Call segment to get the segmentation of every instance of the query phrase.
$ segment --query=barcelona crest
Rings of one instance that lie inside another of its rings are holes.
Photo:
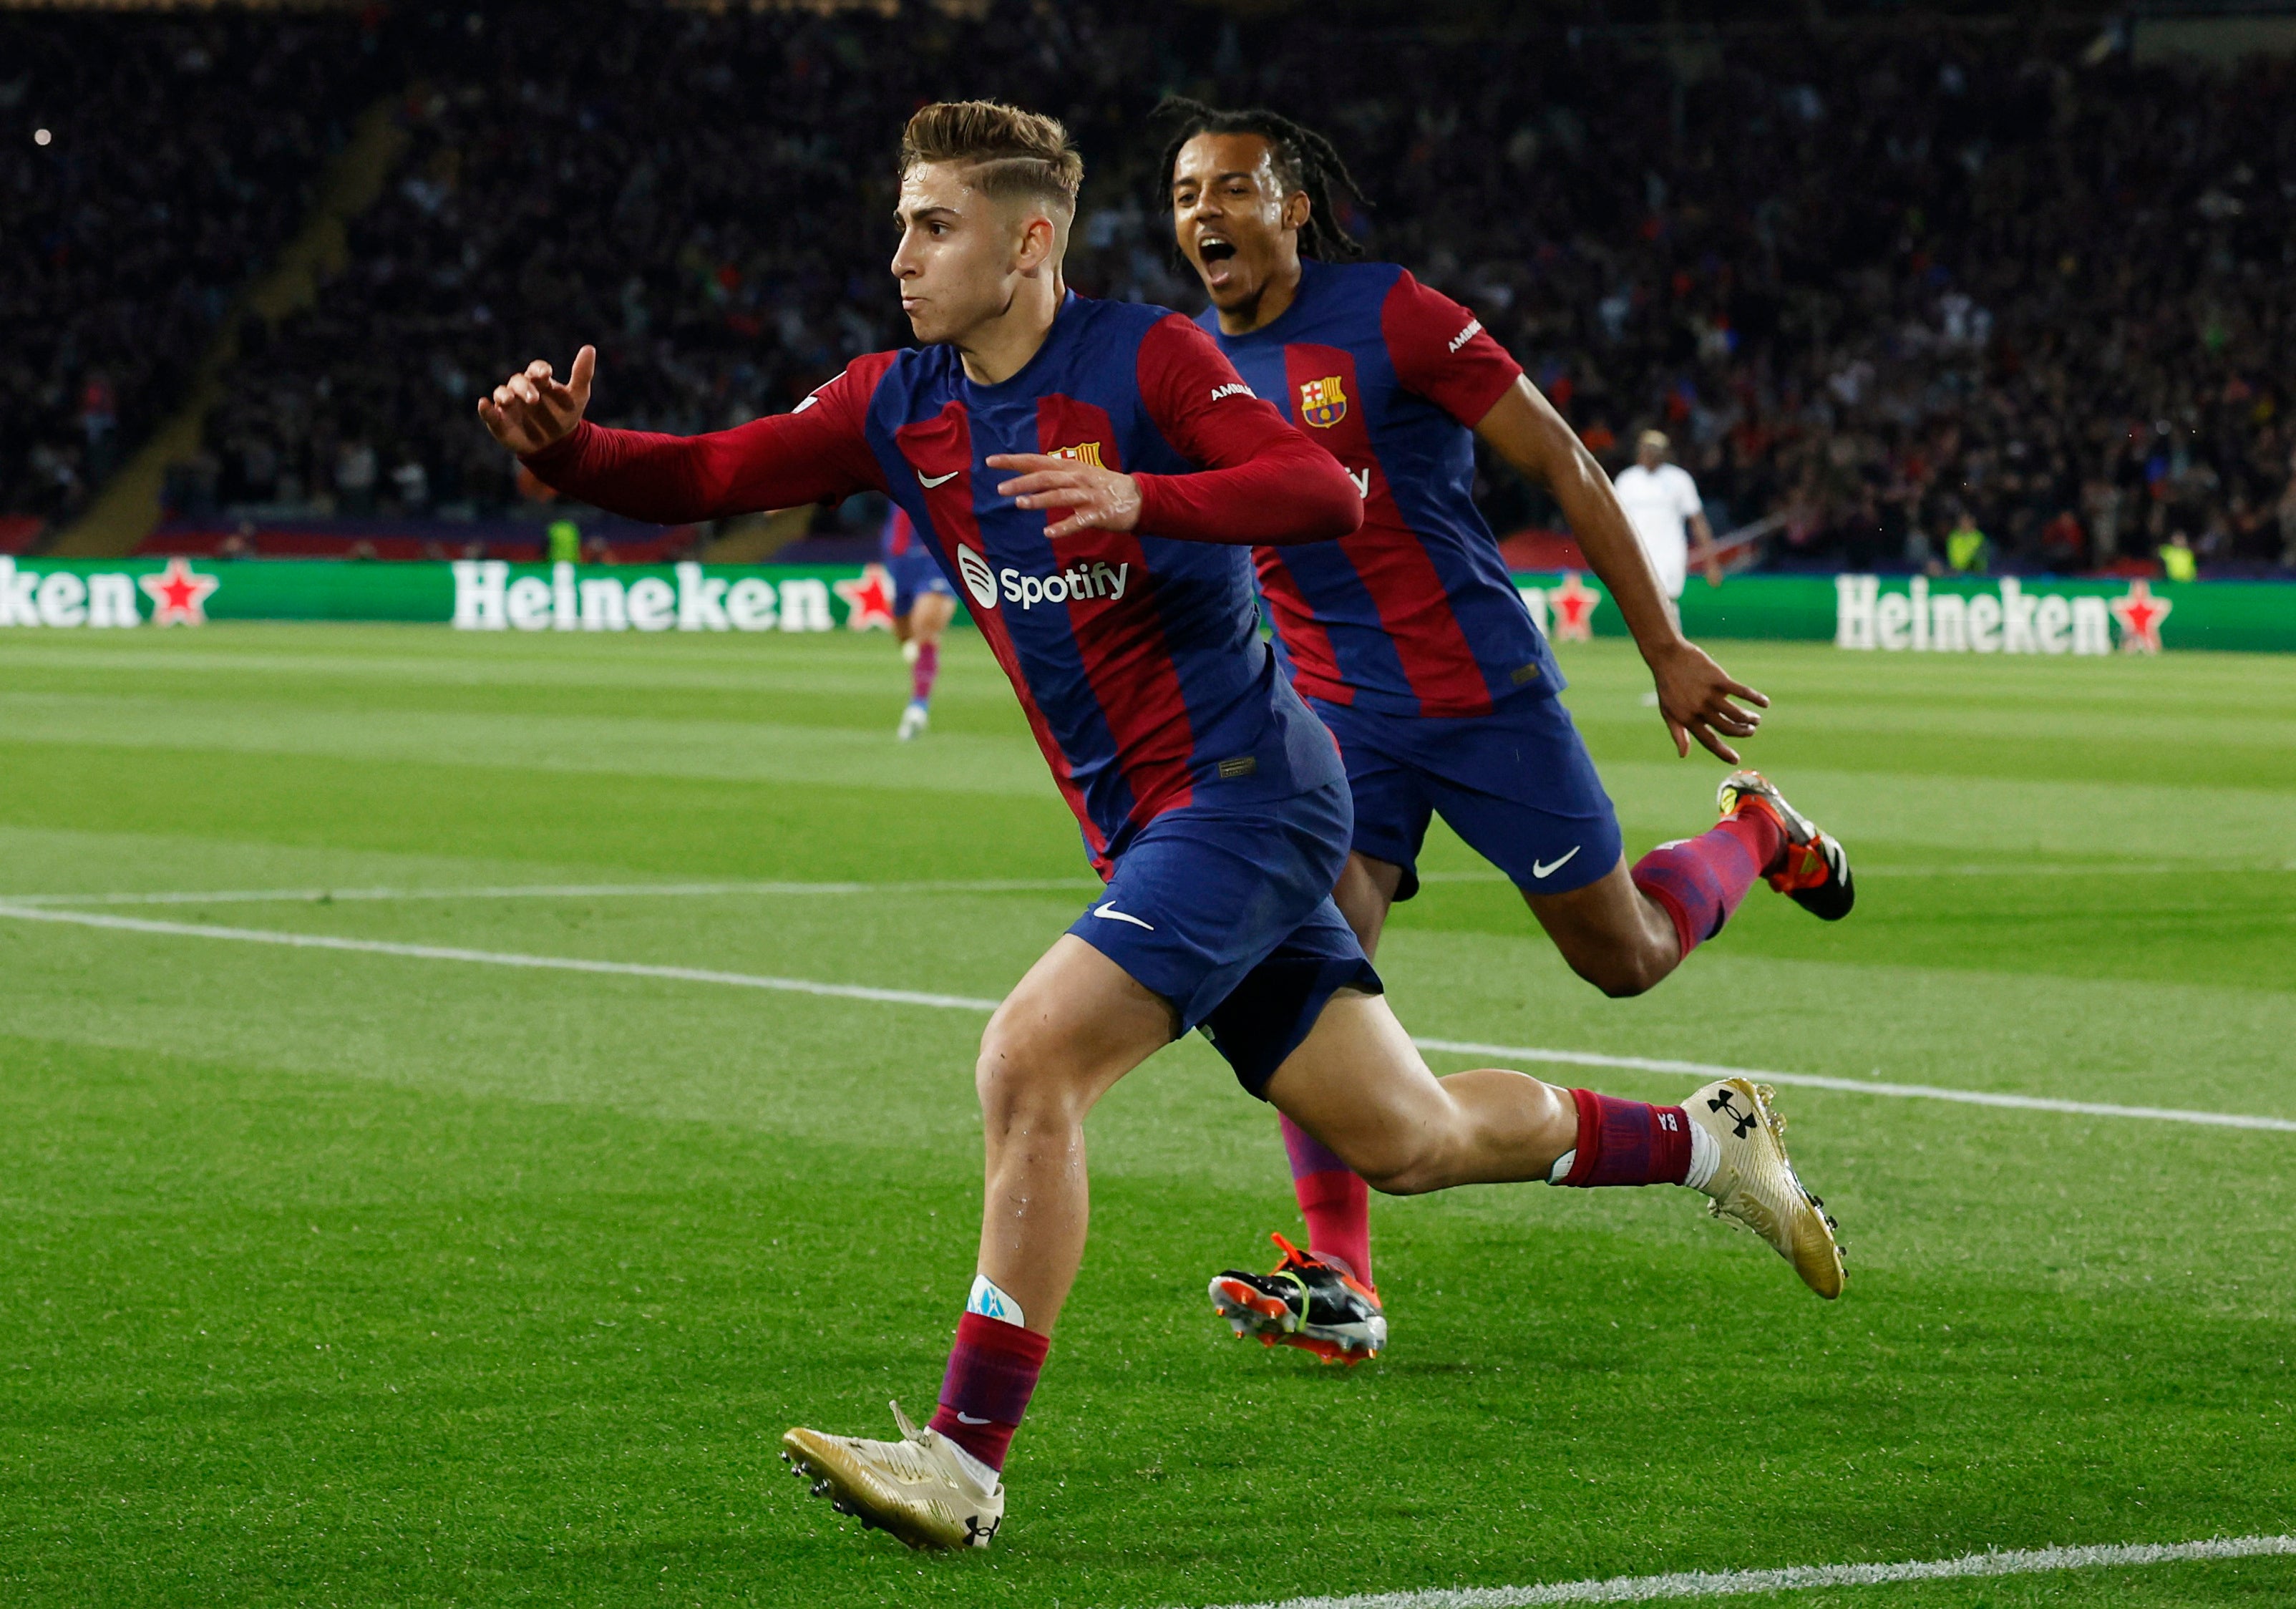
[[[1346,416],[1348,403],[1341,376],[1334,375],[1317,380],[1302,382],[1300,386],[1300,415],[1302,423],[1320,428],[1330,428]]]

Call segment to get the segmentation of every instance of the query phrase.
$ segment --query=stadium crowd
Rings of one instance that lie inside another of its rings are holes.
[[[340,140],[371,65],[373,35],[355,19],[209,14],[189,19],[15,12],[0,13],[0,113],[9,132],[0,152],[0,513],[62,518],[77,512],[130,447],[181,400],[189,378],[238,291],[270,259],[309,208],[322,159]]]
[[[350,266],[308,311],[250,337],[210,425],[210,471],[192,495],[219,506],[485,515],[518,504],[516,472],[470,419],[477,388],[529,357],[601,345],[600,418],[688,431],[787,406],[855,353],[906,340],[887,280],[893,132],[919,101],[944,94],[996,94],[1062,115],[1092,160],[1071,277],[1086,291],[1201,306],[1160,215],[1153,104],[1168,89],[1278,107],[1333,135],[1364,189],[1348,220],[1374,253],[1400,259],[1476,308],[1615,469],[1643,425],[1668,429],[1721,525],[1776,516],[1775,564],[1939,565],[1952,555],[2023,568],[2087,570],[2181,542],[2224,571],[2296,564],[2296,78],[2284,61],[2228,72],[2136,64],[2065,26],[1815,29],[1784,24],[1705,34],[1538,30],[1433,41],[1293,13],[1241,18],[1199,7],[998,4],[976,20],[507,7],[391,25],[411,147],[392,189],[354,225]],[[178,163],[235,176],[234,206],[138,259],[195,261],[157,293],[122,262],[119,308],[141,293],[187,332],[137,368],[92,333],[8,370],[1,408],[45,398],[46,436],[86,455],[95,433],[58,437],[94,375],[140,398],[160,394],[221,292],[291,221],[326,127],[309,107],[324,53],[280,33],[275,77],[297,110],[267,133],[192,120]],[[1553,520],[1538,495],[1494,470],[1486,503],[1501,529]]]

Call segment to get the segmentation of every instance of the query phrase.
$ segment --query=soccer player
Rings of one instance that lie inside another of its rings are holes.
[[[1665,433],[1653,429],[1643,431],[1637,440],[1636,461],[1620,473],[1613,483],[1617,497],[1654,571],[1672,623],[1679,628],[1678,602],[1685,586],[1693,537],[1701,549],[1710,549],[1714,538],[1693,480],[1686,471],[1669,461],[1671,445]],[[1718,578],[1718,571],[1709,559],[1709,574]]]
[[[895,505],[883,529],[882,556],[894,587],[894,631],[912,673],[912,696],[896,729],[898,741],[911,741],[924,732],[929,721],[930,700],[938,674],[940,641],[954,616],[955,602],[953,587],[917,534],[909,514]]]
[[[1384,1003],[1378,977],[1330,896],[1348,852],[1351,809],[1340,754],[1259,639],[1248,549],[1344,537],[1361,521],[1362,503],[1342,471],[1245,387],[1210,339],[1182,315],[1070,295],[1061,272],[1083,164],[1056,121],[991,103],[927,105],[904,131],[893,273],[920,347],[861,357],[791,413],[693,439],[603,429],[584,422],[595,353],[584,347],[564,382],[539,359],[495,389],[479,410],[492,432],[550,484],[609,510],[676,521],[879,490],[898,503],[973,605],[983,636],[1008,676],[1107,887],[1017,984],[985,1028],[975,1071],[988,1157],[979,1260],[931,1423],[883,1441],[791,1428],[783,1450],[818,1494],[916,1547],[987,1546],[1004,1515],[1003,1467],[1081,1259],[1088,1210],[1083,1119],[1114,1081],[1190,1027],[1204,1027],[1247,1089],[1271,1101],[1380,1188],[1413,1193],[1472,1182],[1686,1185],[1761,1234],[1822,1296],[1839,1293],[1841,1269],[1825,1217],[1791,1170],[1763,1093],[1742,1080],[1719,1080],[1671,1108],[1608,1098],[1491,1069],[1436,1080]]]
[[[1564,682],[1472,498],[1474,437],[1553,493],[1631,630],[1655,680],[1660,712],[1681,755],[1693,739],[1734,766],[1730,739],[1752,734],[1767,702],[1685,639],[1607,476],[1569,427],[1471,313],[1392,264],[1352,261],[1360,250],[1335,221],[1334,192],[1356,187],[1324,137],[1269,111],[1222,111],[1177,97],[1166,108],[1178,121],[1162,164],[1179,247],[1199,274],[1212,303],[1200,320],[1247,381],[1344,466],[1367,506],[1363,527],[1336,545],[1259,548],[1256,562],[1288,672],[1341,743],[1356,808],[1352,850],[1336,901],[1371,956],[1392,903],[1416,893],[1415,861],[1433,812],[1518,885],[1532,914],[1578,973],[1613,997],[1648,990],[1720,927],[1759,877],[1829,921],[1848,914],[1854,896],[1846,855],[1755,772],[1735,771],[1720,784],[1718,825],[1628,864],[1613,809],[1568,713],[1555,698]],[[1211,1283],[1214,1304],[1237,1331],[1355,1362],[1383,1345],[1387,1329],[1371,1277],[1367,1191],[1324,1145],[1288,1121],[1283,1131],[1310,1243],[1266,1275],[1228,1269]]]

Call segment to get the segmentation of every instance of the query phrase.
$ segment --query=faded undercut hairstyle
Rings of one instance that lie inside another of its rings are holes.
[[[1026,199],[1043,202],[1062,229],[1072,218],[1083,176],[1083,161],[1063,125],[1055,119],[995,102],[967,101],[930,103],[916,111],[905,128],[900,149],[900,170],[904,175],[920,163],[951,163],[965,168],[966,182],[996,200]]]
[[[1273,111],[1263,109],[1219,110],[1188,97],[1168,94],[1152,116],[1174,126],[1160,168],[1160,207],[1170,208],[1172,178],[1180,151],[1189,140],[1200,135],[1250,134],[1262,137],[1269,145],[1275,176],[1287,194],[1305,191],[1310,201],[1310,216],[1298,234],[1300,253],[1327,261],[1360,258],[1363,248],[1340,224],[1334,201],[1344,194],[1366,209],[1370,204],[1331,141],[1321,134]]]

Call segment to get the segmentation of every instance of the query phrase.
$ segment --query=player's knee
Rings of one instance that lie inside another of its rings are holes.
[[[1337,1153],[1374,1191],[1390,1195],[1414,1195],[1440,1189],[1451,1183],[1447,1148],[1433,1136],[1386,1135],[1364,1145]]]
[[[1001,1011],[984,1031],[976,1064],[976,1087],[988,1131],[992,1135],[1081,1119],[1081,1109],[1072,1074],[1075,1057],[1043,1023],[1010,1019]]]
[[[1609,948],[1568,957],[1575,973],[1611,998],[1623,998],[1639,996],[1655,987],[1672,969],[1671,961],[1646,951]]]

